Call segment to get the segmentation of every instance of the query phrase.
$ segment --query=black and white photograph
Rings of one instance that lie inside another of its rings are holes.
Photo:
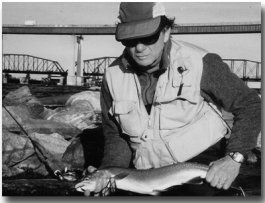
[[[76,2],[40,2],[36,1],[24,2],[3,1],[2,6],[2,185],[2,197],[28,197],[73,196],[91,201],[95,198],[100,199],[104,197],[172,197],[185,199],[191,197],[224,197],[253,198],[262,199],[262,179],[261,172],[262,164],[261,99],[262,89],[261,2]]]

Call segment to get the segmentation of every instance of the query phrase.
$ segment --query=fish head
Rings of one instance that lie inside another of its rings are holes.
[[[92,192],[100,192],[102,188],[106,187],[107,185],[110,181],[113,178],[111,173],[107,170],[101,169],[103,170],[96,170],[95,172],[91,173],[90,173],[83,178],[81,182],[75,185],[75,189],[80,192],[83,192],[88,190]]]
[[[95,191],[96,190],[97,178],[95,176],[91,175],[88,176],[87,175],[84,179],[83,177],[83,180],[75,185],[75,189],[80,192],[83,192],[87,190],[91,191]]]

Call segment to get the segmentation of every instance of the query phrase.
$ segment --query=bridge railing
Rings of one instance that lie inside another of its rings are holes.
[[[232,72],[234,73],[242,79],[245,80],[253,80],[260,81],[261,79],[261,62],[254,61],[243,59],[223,59],[223,61],[227,63]]]
[[[23,73],[44,74],[54,74],[67,75],[67,73],[61,66],[57,61],[55,61],[43,58],[33,56],[29,55],[19,54],[3,54],[2,61],[2,68],[3,72],[8,73]]]

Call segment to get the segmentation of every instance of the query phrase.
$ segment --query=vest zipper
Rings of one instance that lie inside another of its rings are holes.
[[[148,106],[149,101],[148,103],[149,99],[148,96],[148,92],[151,86],[152,86],[151,75],[152,74],[147,73],[148,81],[147,79],[148,82],[147,87],[145,89],[144,94],[145,100]],[[150,112],[149,113],[150,115]]]
[[[151,119],[151,115],[148,115],[148,128],[151,128],[152,123]]]

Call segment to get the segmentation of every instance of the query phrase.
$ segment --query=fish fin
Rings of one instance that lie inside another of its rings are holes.
[[[128,176],[130,174],[128,173],[121,173],[119,174],[118,174],[112,178],[116,179],[114,180],[120,180]]]
[[[189,184],[198,185],[203,184],[203,178],[199,177],[196,177],[189,180],[190,181],[183,183],[185,184]]]
[[[157,196],[161,194],[162,192],[166,192],[172,189],[173,188],[177,187],[175,186],[170,186],[170,187],[163,189],[157,189],[152,191],[151,195]]]

